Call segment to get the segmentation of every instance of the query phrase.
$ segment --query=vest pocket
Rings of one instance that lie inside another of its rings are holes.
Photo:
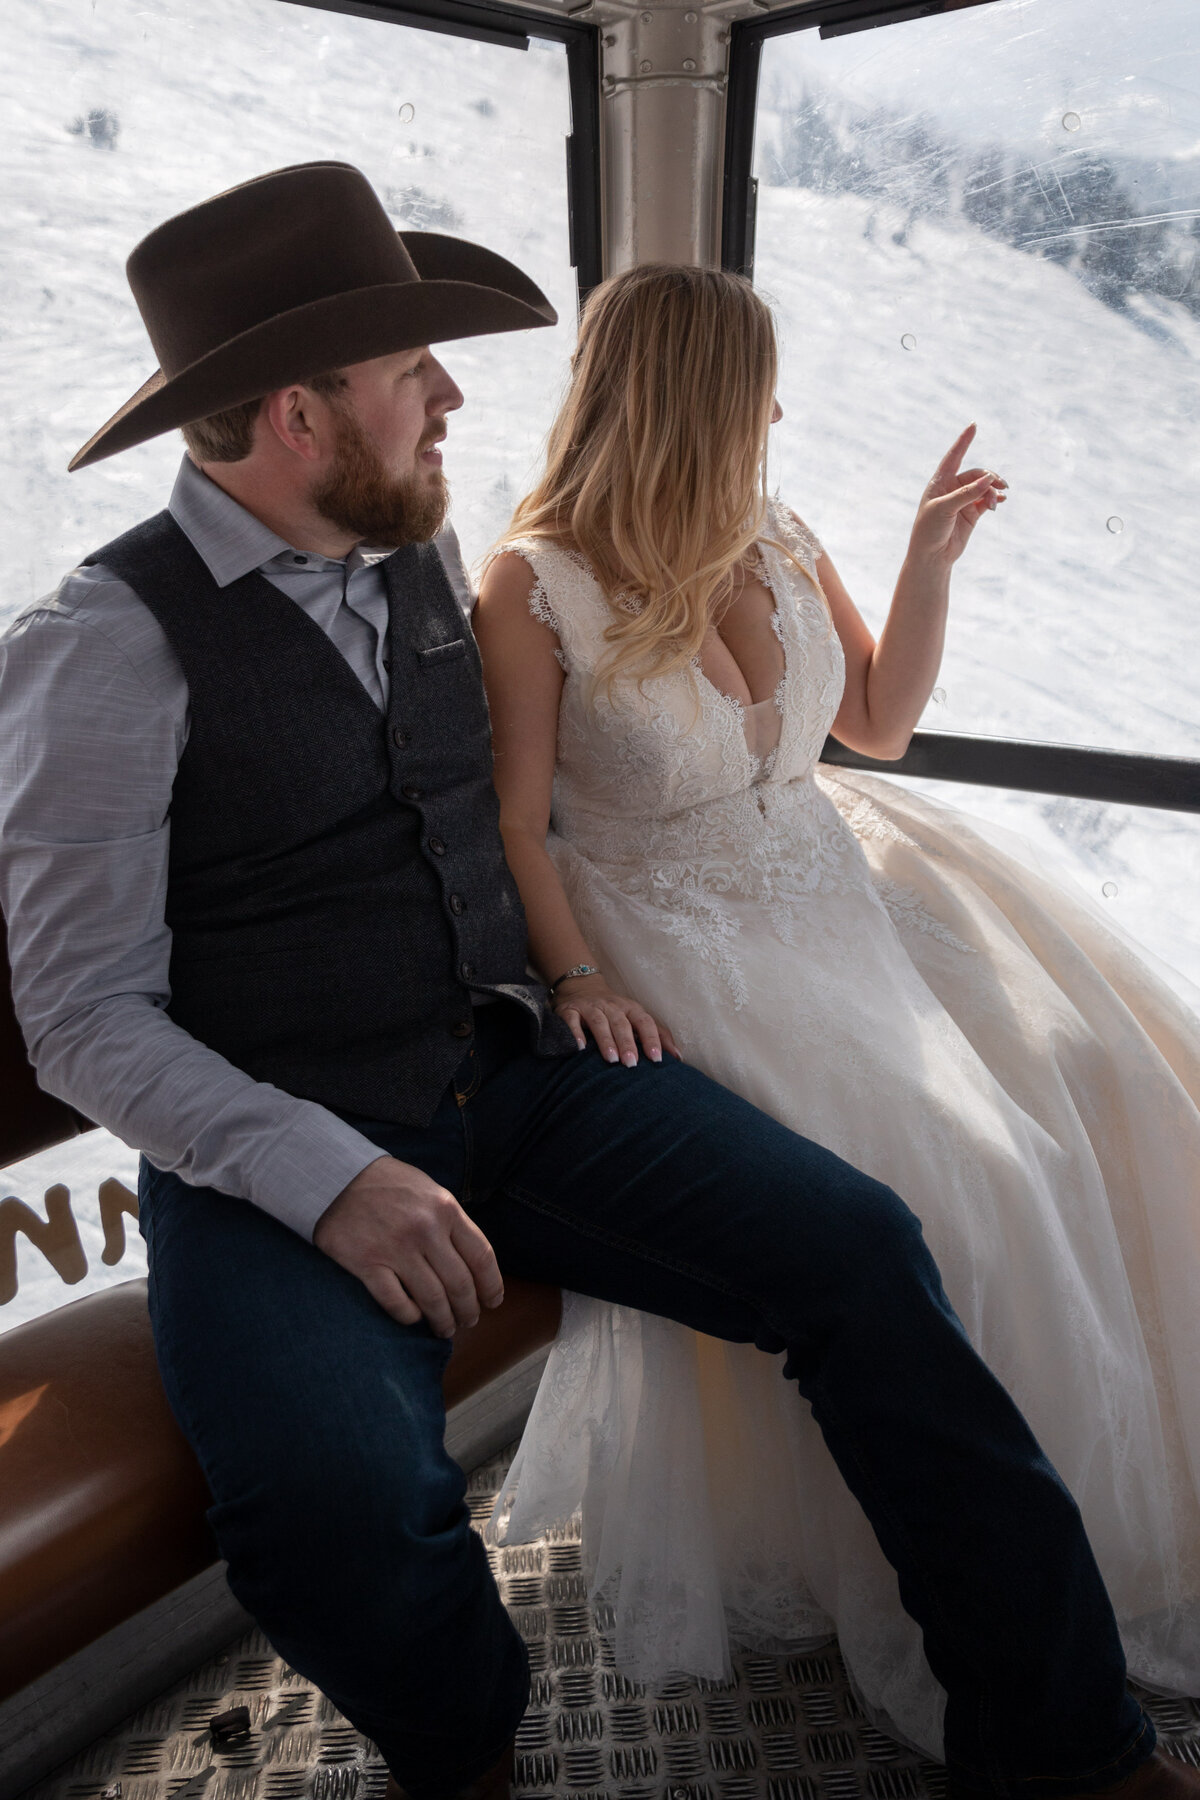
[[[416,650],[420,666],[424,669],[435,667],[463,658],[466,654],[466,642],[462,637],[442,644]]]

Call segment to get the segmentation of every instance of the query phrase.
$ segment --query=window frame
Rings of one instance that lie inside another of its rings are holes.
[[[1200,812],[1200,760],[1140,754],[1011,738],[916,731],[903,758],[885,763],[853,752],[830,736],[820,760],[842,767],[1187,812]],[[762,46],[768,39],[812,28],[829,37],[993,3],[998,0],[925,0],[921,5],[882,5],[879,0],[803,0],[798,4],[732,23],[727,94],[721,265],[753,280],[757,182],[752,172]]]

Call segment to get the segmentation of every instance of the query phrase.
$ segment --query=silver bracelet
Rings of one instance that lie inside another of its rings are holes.
[[[603,971],[585,963],[574,966],[558,977],[549,987],[548,992],[552,999],[556,990],[566,980],[583,976],[600,975]]]

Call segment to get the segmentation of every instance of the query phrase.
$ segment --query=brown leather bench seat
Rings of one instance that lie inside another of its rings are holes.
[[[0,1701],[211,1565],[218,1555],[204,1518],[209,1498],[204,1478],[166,1403],[153,1355],[144,1281],[136,1280],[72,1303],[0,1335]],[[560,1296],[556,1290],[510,1279],[503,1305],[457,1336],[444,1384],[448,1408],[464,1400],[553,1338],[559,1324]]]

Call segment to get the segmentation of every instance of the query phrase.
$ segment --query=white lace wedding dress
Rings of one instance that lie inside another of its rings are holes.
[[[951,1299],[977,1348],[1010,1391],[1078,1501],[1122,1627],[1132,1674],[1157,1689],[1200,1695],[1200,1023],[1083,901],[993,845],[964,816],[879,779],[815,768],[843,688],[843,655],[812,573],[817,547],[775,506],[767,526],[800,559],[805,575],[765,539],[759,550],[787,668],[774,702],[743,710],[697,675],[620,684],[611,703],[593,681],[611,614],[586,563],[535,540],[515,545],[536,571],[532,610],[557,633],[564,672],[551,850],[583,932],[610,981],[671,1026],[687,1059],[776,1117],[893,1186],[919,1214]],[[874,1715],[929,1753],[940,1751],[942,1699],[888,1565],[781,1361],[638,1312],[567,1295],[563,1325],[491,1529],[501,1542],[521,1542],[580,1512],[592,1591],[607,1603],[618,1667],[649,1682],[673,1671],[724,1677],[730,1640],[779,1649],[836,1632],[853,1679]]]

